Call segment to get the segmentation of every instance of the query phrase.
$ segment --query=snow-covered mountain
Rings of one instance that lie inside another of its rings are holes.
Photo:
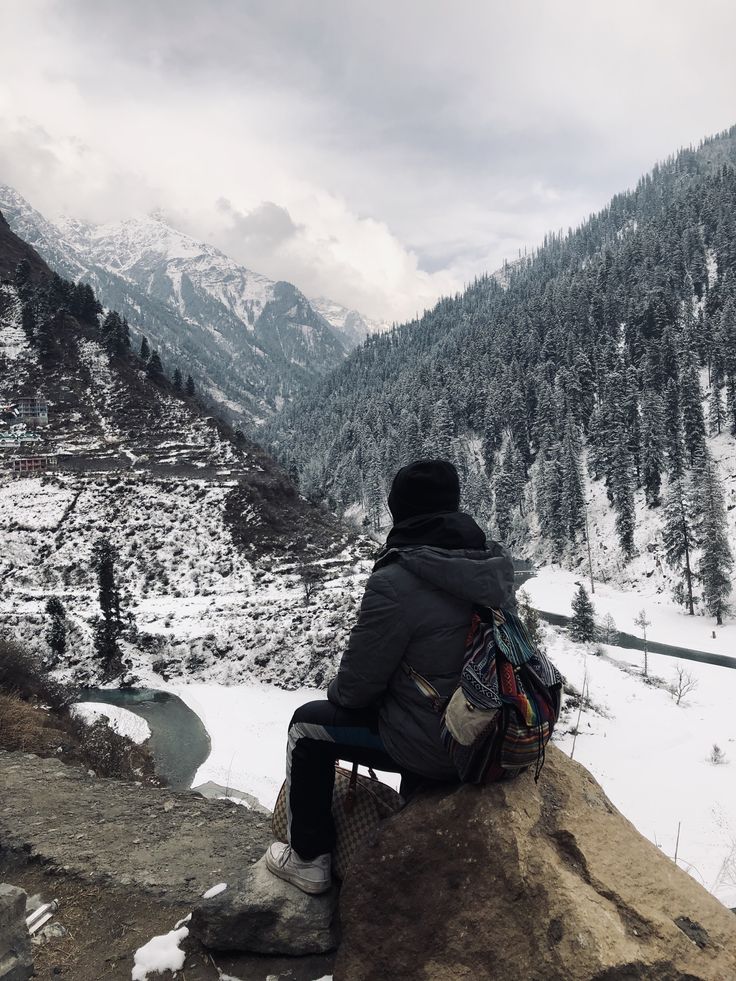
[[[347,632],[362,546],[331,516],[301,499],[286,474],[263,452],[165,380],[148,378],[145,363],[134,353],[109,352],[94,312],[86,319],[56,313],[59,285],[43,262],[12,233],[0,215],[0,475],[0,634],[19,637],[46,656],[47,600],[54,595],[64,606],[69,644],[61,663],[83,680],[95,676],[94,623],[100,612],[91,553],[96,542],[107,537],[117,552],[116,569],[123,596],[125,630],[120,642],[129,675],[143,676],[154,664],[167,676],[196,676],[205,665],[210,678],[260,677],[291,687],[309,681],[320,684],[331,670],[340,638]],[[48,424],[28,426],[22,443],[14,427],[24,424],[7,408],[41,392],[48,405]],[[306,605],[305,575],[324,581]],[[29,261],[30,281],[19,282],[14,271],[23,258]],[[41,472],[28,478],[16,471],[36,460]]]
[[[340,363],[348,351],[379,325],[367,321],[356,313],[324,299],[313,305],[292,283],[272,281],[240,265],[220,251],[169,226],[161,214],[97,226],[71,217],[52,224],[11,187],[0,186],[0,208],[14,232],[35,247],[52,268],[67,278],[90,282],[104,306],[118,310],[160,353],[166,369],[190,374],[226,416],[250,427],[262,421],[307,386]]]
[[[361,343],[371,334],[384,332],[390,325],[383,321],[377,321],[369,319],[356,310],[347,308],[333,301],[323,297],[310,298],[310,305],[326,320],[347,339],[350,347],[354,347]]]

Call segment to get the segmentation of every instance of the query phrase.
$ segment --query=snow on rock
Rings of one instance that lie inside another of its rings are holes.
[[[87,723],[92,724],[100,718],[106,718],[110,727],[119,735],[127,737],[137,744],[142,744],[151,737],[151,730],[146,720],[127,709],[117,706],[91,702],[79,702],[73,706],[73,713]]]
[[[154,937],[134,953],[134,965],[131,976],[131,981],[147,981],[150,973],[162,973],[166,971],[177,972],[183,968],[185,960],[185,954],[178,945],[189,935],[189,928],[181,927],[166,934]]]

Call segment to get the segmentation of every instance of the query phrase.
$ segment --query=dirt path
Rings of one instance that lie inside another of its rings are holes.
[[[168,932],[191,908],[204,891],[218,882],[236,882],[244,868],[261,856],[270,840],[269,817],[226,802],[205,800],[196,795],[91,777],[83,769],[25,754],[0,752],[0,877],[46,899],[56,898],[62,903],[56,920],[69,932],[63,937],[51,939],[34,953],[39,978],[66,978],[70,981],[130,980],[133,952],[155,934]],[[243,981],[264,981],[268,977],[308,981],[330,973],[329,958],[291,959],[214,955],[214,959],[190,940],[185,945],[188,955],[183,975],[188,981],[210,981],[219,977],[218,969]]]

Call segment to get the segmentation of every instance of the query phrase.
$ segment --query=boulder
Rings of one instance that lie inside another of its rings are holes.
[[[0,887],[0,981],[26,981],[34,976],[30,937],[25,921],[26,893],[21,889],[3,882]]]
[[[551,746],[538,784],[529,773],[510,783],[438,789],[418,796],[398,815],[386,822],[376,842],[360,851],[345,880],[340,899],[342,938],[334,973],[335,981],[383,981],[388,977],[434,981],[730,981],[736,980],[736,917],[644,837],[615,808],[589,773]]]
[[[201,901],[194,909],[190,926],[192,932],[206,947],[219,950],[234,950],[268,954],[301,955],[327,952],[335,949],[339,939],[337,920],[337,887],[320,896],[310,896],[272,875],[267,869],[264,856],[247,871],[242,879],[214,897]]]

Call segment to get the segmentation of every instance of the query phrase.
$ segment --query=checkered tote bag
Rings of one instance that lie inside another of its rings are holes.
[[[368,777],[358,774],[358,764],[354,764],[351,772],[336,765],[332,810],[336,833],[336,842],[333,854],[333,871],[339,878],[343,879],[359,846],[375,839],[381,821],[399,811],[403,805],[402,799],[397,792],[377,779],[371,769]],[[272,817],[272,833],[278,841],[287,841],[287,788],[284,782],[280,791]]]

